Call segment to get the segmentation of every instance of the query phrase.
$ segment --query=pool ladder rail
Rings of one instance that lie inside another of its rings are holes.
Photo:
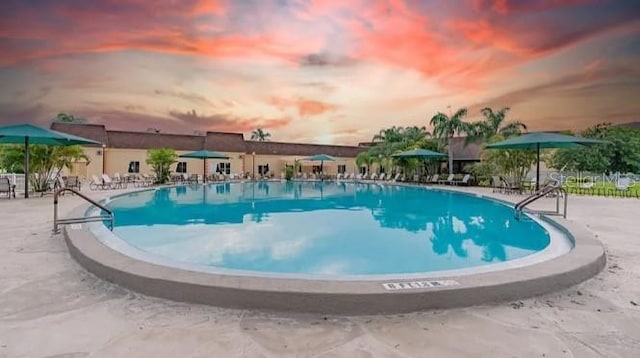
[[[557,215],[566,218],[567,212],[567,205],[568,193],[562,186],[560,182],[555,184],[549,185],[535,192],[531,195],[514,205],[515,213],[515,217],[519,220],[522,216],[523,211],[527,210],[529,212],[539,215]],[[555,211],[540,211],[527,209],[526,206],[544,197],[552,196],[555,195],[556,201],[556,207]],[[560,210],[560,199],[563,198],[563,211]]]
[[[109,225],[108,226],[111,231],[113,231],[114,223],[114,213],[109,209],[84,195],[78,191],[70,188],[60,188],[54,194],[54,213],[53,234],[59,234],[59,225],[73,224],[100,221],[108,221]],[[94,206],[102,210],[101,215],[88,216],[75,218],[61,219],[58,218],[58,198],[62,192],[70,192],[80,197]]]

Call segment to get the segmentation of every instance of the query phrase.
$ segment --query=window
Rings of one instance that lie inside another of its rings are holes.
[[[364,174],[363,175],[367,173],[367,167],[365,166],[361,166],[360,169],[360,174]]]
[[[132,161],[129,163],[128,172],[129,173],[139,173],[140,171],[140,165],[139,161]]]
[[[269,168],[268,164],[264,165],[258,165],[258,174],[263,175],[268,173],[269,172]]]
[[[338,165],[337,167],[338,173],[345,173],[346,171],[346,165]]]
[[[231,172],[231,163],[227,162],[225,163],[218,163],[216,167],[216,172],[221,174],[225,174],[229,175]]]
[[[321,171],[321,166],[319,165],[313,165],[312,170],[313,173],[320,173]]]
[[[177,165],[176,169],[176,173],[187,173],[187,163],[185,162],[178,162]]]

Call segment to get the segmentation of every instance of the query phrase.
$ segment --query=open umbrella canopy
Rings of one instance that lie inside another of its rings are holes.
[[[21,144],[25,142],[25,138],[28,138],[29,144],[38,144],[59,146],[93,144],[102,144],[92,140],[52,130],[43,128],[28,124],[24,124],[22,125],[15,125],[0,127],[0,144]]]
[[[223,154],[211,151],[205,150],[201,150],[199,151],[191,152],[180,155],[179,157],[184,158],[192,158],[203,159],[203,183],[206,183],[206,159],[229,159],[229,157]]]
[[[399,153],[392,155],[392,157],[399,158],[420,158],[424,159],[441,158],[447,156],[441,153],[425,149],[418,148],[412,150]]]
[[[310,157],[302,159],[304,160],[307,161],[335,161],[337,160],[333,157],[325,154],[317,154]]]
[[[540,149],[565,148],[569,148],[593,145],[607,143],[606,141],[597,140],[593,139],[562,134],[545,132],[534,132],[487,145],[488,149],[510,149],[535,150],[537,154],[536,169],[536,190],[539,190],[540,176]]]
[[[179,157],[184,158],[189,158],[210,159],[229,159],[229,157],[220,153],[205,150],[201,150],[199,151],[191,152],[180,155]]]
[[[29,198],[29,152],[28,148],[30,144],[36,144],[56,146],[82,145],[91,144],[100,144],[102,143],[88,139],[36,126],[28,124],[15,125],[0,127],[0,144],[24,144],[25,150],[25,162],[24,166],[25,172],[25,198]]]
[[[487,148],[504,149],[528,149],[535,150],[540,149],[563,148],[567,148],[578,147],[586,145],[592,145],[606,143],[605,141],[598,140],[587,138],[548,132],[534,132],[507,139],[503,141],[494,143],[487,145]]]

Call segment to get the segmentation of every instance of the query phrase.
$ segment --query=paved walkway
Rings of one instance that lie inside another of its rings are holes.
[[[86,272],[71,259],[61,237],[51,237],[52,201],[50,197],[0,201],[0,357],[368,357],[639,357],[640,353],[640,245],[639,237],[640,199],[570,197],[569,218],[594,232],[607,248],[609,261],[604,271],[593,279],[565,291],[531,299],[488,306],[390,316],[347,317],[279,314],[242,310],[233,310],[174,302],[140,295],[103,281]],[[68,196],[62,199],[64,213],[80,204],[80,199]],[[90,193],[96,197],[104,194]]]

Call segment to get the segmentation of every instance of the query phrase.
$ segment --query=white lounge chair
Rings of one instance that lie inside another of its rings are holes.
[[[463,180],[456,181],[458,180],[454,180],[449,183],[452,185],[463,185],[468,186],[471,178],[471,175],[469,174],[465,174],[462,179]]]
[[[438,184],[445,184],[453,182],[455,175],[450,173],[446,180],[440,180],[439,179]]]

